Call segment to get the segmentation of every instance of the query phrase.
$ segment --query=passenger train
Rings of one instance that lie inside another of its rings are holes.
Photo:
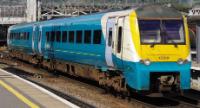
[[[180,91],[190,89],[190,69],[191,65],[190,48],[187,21],[186,17],[177,11],[175,9],[163,6],[152,5],[150,6],[140,6],[125,10],[109,11],[88,15],[84,15],[76,17],[64,18],[38,22],[19,24],[10,27],[8,31],[7,42],[11,57],[16,57],[47,68],[53,71],[61,71],[77,77],[81,77],[97,81],[101,86],[114,89],[115,91],[122,92],[126,92],[128,91],[141,93],[146,92],[151,93],[165,91]]]

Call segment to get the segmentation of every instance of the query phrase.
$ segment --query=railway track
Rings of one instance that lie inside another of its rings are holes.
[[[67,100],[71,101],[71,102],[84,108],[89,108],[100,107],[97,105],[96,107],[95,104],[90,104],[82,100],[58,90],[46,85],[46,84],[40,82],[41,79],[52,78],[58,79],[59,78],[67,79],[70,77],[68,76],[60,76],[58,77],[50,75],[49,74],[46,70],[42,69],[38,69],[38,67],[35,67],[30,64],[27,63],[16,59],[0,59],[1,64],[3,64],[6,66],[2,69],[8,70],[8,71],[13,73],[28,80],[41,86],[58,95],[62,97]],[[133,94],[130,102],[127,102],[134,106],[132,107],[151,108],[163,108],[167,107],[182,108],[190,108],[199,107],[199,103],[195,100],[197,98],[189,98],[173,95],[169,95],[162,97],[154,97],[142,96],[137,94]],[[81,83],[81,85],[91,86],[89,83],[89,85],[82,82],[83,79],[81,79],[77,78],[75,82]],[[102,92],[102,89],[98,86],[94,84],[92,84],[93,88],[96,88],[93,90],[97,90],[97,89]],[[33,71],[29,72],[22,68],[24,67],[28,68],[27,67],[31,70]],[[191,95],[192,93],[191,92],[187,92],[187,96],[193,96]],[[122,99],[121,99],[123,101],[127,101]]]
[[[171,94],[165,94],[165,96],[168,100],[169,99],[180,102],[180,104],[181,104],[192,107],[196,108],[200,108],[200,104],[199,99],[192,97],[192,95],[188,95],[186,94],[182,95],[178,95],[173,93]]]

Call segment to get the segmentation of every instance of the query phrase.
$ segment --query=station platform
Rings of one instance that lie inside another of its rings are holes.
[[[12,74],[8,72],[1,69],[0,70],[0,107],[3,108],[79,108],[79,107],[60,97],[33,83],[23,79],[22,78]]]

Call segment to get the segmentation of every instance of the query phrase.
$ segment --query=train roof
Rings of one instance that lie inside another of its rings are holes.
[[[176,19],[179,18],[179,19],[183,17],[181,13],[177,10],[176,9],[164,6],[154,5],[150,5],[148,6],[143,6],[136,9],[137,17],[140,19],[147,19],[145,18],[152,19],[168,19],[172,18]]]
[[[166,19],[175,18],[182,18],[182,14],[178,11],[172,8],[167,7],[165,6],[153,5],[150,5],[146,6],[140,6],[129,9],[123,10],[116,10],[112,11],[112,10],[102,12],[88,15],[84,15],[76,17],[61,18],[49,20],[45,21],[37,22],[28,23],[20,24],[15,25],[10,27],[9,29],[18,29],[26,27],[31,27],[38,24],[42,26],[55,25],[64,25],[66,24],[79,22],[84,21],[91,22],[89,21],[98,20],[100,22],[102,17],[106,14],[111,12],[111,13],[115,12],[119,12],[135,10],[136,14],[137,12],[137,17],[140,19],[159,19],[168,18]]]

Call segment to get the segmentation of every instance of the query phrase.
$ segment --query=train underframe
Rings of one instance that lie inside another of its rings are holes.
[[[165,91],[173,91],[181,93],[180,92],[180,76],[178,72],[172,73],[161,73],[157,72],[153,73],[150,74],[150,90],[144,91],[138,91],[131,88],[127,85],[124,77],[121,71],[112,70],[108,71],[103,71],[100,69],[98,69],[93,66],[82,64],[56,60],[52,59],[45,59],[41,56],[33,55],[29,55],[25,53],[18,51],[11,50],[9,54],[9,56],[17,58],[39,66],[40,67],[46,68],[52,72],[59,71],[76,77],[80,77],[96,81],[98,82],[100,86],[104,87],[107,91],[118,93],[129,96],[131,92],[135,92],[146,95],[151,93],[155,93]]]
[[[9,52],[9,56],[18,58],[19,59],[26,61],[32,64],[37,65],[40,67],[46,68],[47,69],[52,72],[54,72],[59,71],[76,77],[80,77],[96,81],[98,82],[100,86],[107,88],[105,89],[113,90],[117,92],[123,93],[127,94],[128,92],[126,83],[121,71],[101,71],[101,69],[98,69],[94,66],[76,63],[58,60],[52,59],[45,59],[41,56],[34,55],[30,55],[19,51],[12,50],[10,51]]]

